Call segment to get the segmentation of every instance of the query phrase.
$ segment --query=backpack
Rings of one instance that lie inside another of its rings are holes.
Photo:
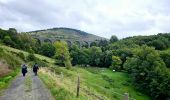
[[[33,71],[37,71],[39,69],[37,64],[36,63],[33,67]]]
[[[22,67],[22,72],[28,73],[27,72],[27,68],[24,64]]]

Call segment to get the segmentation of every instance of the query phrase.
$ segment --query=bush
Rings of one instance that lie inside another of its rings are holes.
[[[18,56],[23,60],[25,61],[25,55],[21,52],[20,52],[16,55]]]
[[[36,61],[36,58],[34,54],[30,53],[27,57],[27,61]]]

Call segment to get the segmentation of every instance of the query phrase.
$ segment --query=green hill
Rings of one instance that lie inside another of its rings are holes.
[[[42,37],[55,38],[74,39],[78,39],[91,41],[100,40],[107,40],[107,39],[102,37],[87,33],[88,32],[81,31],[76,29],[66,28],[50,28],[52,29],[39,30],[28,32],[26,33],[30,33],[32,35],[36,35]]]

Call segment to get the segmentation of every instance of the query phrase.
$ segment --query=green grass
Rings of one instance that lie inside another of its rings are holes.
[[[14,54],[8,51],[2,47],[0,45],[0,61],[4,63],[5,65],[6,66],[1,65],[3,66],[0,66],[3,70],[1,70],[1,72],[4,71],[4,72],[8,70],[10,70],[10,71],[1,76],[0,77],[0,90],[6,89],[9,85],[11,82],[11,80],[15,78],[19,72],[20,71],[20,67],[19,67],[22,61],[21,60],[21,59]]]
[[[54,92],[61,88],[65,91],[67,91],[67,92],[64,96],[70,95],[72,96],[67,96],[71,98],[76,97],[76,86],[77,76],[80,76],[81,83],[80,86],[80,100],[84,100],[85,98],[89,100],[92,100],[100,98],[101,99],[112,100],[116,99],[117,100],[122,100],[123,98],[123,94],[125,93],[129,93],[130,99],[131,100],[135,99],[138,100],[148,100],[150,99],[148,96],[141,93],[134,88],[130,81],[131,81],[129,75],[125,73],[119,72],[112,72],[111,70],[103,68],[93,68],[91,67],[87,68],[75,67],[70,70],[65,69],[67,68],[62,67],[58,67],[54,66],[56,67],[48,68],[52,71],[48,71],[49,70],[45,69],[46,71],[41,71],[41,76],[40,74],[41,79],[45,82],[48,87],[51,86],[53,87],[49,90],[54,91],[52,92],[54,96],[59,92]],[[61,77],[61,73],[62,71],[64,77],[62,80]],[[55,72],[55,75],[52,74]],[[66,92],[63,92],[63,93],[64,94]],[[61,90],[60,94],[62,92]]]
[[[56,87],[56,85],[54,79],[50,77],[46,74],[42,73],[39,73],[40,78],[41,78],[46,85],[50,90],[56,100],[67,100],[72,99],[73,100],[77,98],[73,95],[74,94],[70,92],[65,89],[66,88],[60,87]]]
[[[25,91],[27,92],[31,91],[32,87],[32,82],[30,74],[29,73],[26,77],[24,82],[25,86]]]
[[[29,53],[24,51],[13,48],[3,45],[0,44],[0,47],[8,51],[15,52],[13,53],[18,53],[22,52],[26,57],[27,55],[28,57]],[[47,57],[37,54],[34,55],[41,60],[45,60],[50,63],[54,63],[55,62],[54,59],[52,59],[48,57]]]
[[[12,72],[5,76],[1,77],[0,78],[0,90],[7,88],[9,86],[11,82],[11,80],[15,78],[15,76],[17,76],[20,70],[18,69],[14,70]]]

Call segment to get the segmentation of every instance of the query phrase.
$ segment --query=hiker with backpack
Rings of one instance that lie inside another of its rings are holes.
[[[25,76],[27,72],[27,68],[26,64],[23,64],[22,67],[22,73],[24,77],[25,77]]]
[[[36,77],[37,75],[37,74],[39,67],[37,63],[35,63],[33,67],[33,71],[35,75]]]

